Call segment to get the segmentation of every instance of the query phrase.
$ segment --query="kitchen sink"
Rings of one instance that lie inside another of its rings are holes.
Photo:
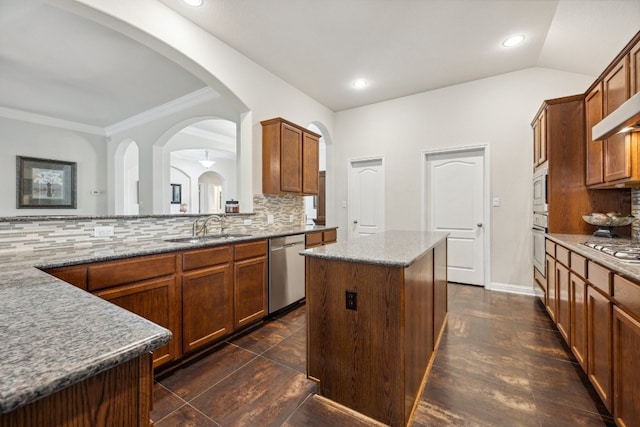
[[[183,237],[177,238],[167,239],[165,240],[169,242],[184,243],[198,243],[205,242],[213,240],[232,239],[243,237],[249,237],[251,234],[227,233],[225,234],[215,234],[203,236],[193,236]]]

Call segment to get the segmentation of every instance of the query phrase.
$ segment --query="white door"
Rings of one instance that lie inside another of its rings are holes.
[[[383,158],[350,160],[348,196],[348,237],[352,238],[384,231],[385,189],[384,164]]]
[[[484,275],[485,261],[484,256],[485,222],[484,149],[477,150],[427,154],[426,161],[426,200],[427,230],[440,231],[451,233],[448,240],[448,281],[485,286]]]

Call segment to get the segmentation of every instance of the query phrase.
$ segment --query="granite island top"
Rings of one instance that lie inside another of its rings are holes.
[[[16,252],[0,255],[0,341],[3,352],[0,362],[0,414],[3,414],[146,353],[167,343],[171,338],[170,331],[48,274],[38,269],[125,258],[135,256],[178,251],[201,247],[233,244],[237,242],[296,234],[335,227],[308,226],[273,230],[244,237],[195,243],[175,243],[160,239],[140,241],[115,241],[110,244],[86,245],[45,250]]]
[[[429,250],[447,238],[450,233],[440,232],[399,231],[388,231],[339,242],[329,245],[309,249],[302,251],[301,255],[320,258],[352,262],[384,265],[394,267],[408,267]]]
[[[610,255],[589,247],[584,244],[586,242],[619,243],[629,244],[637,246],[640,246],[640,241],[632,240],[628,238],[611,238],[595,237],[591,235],[561,234],[546,234],[547,238],[575,252],[600,264],[621,275],[636,281],[640,281],[640,264],[630,264],[620,260]]]

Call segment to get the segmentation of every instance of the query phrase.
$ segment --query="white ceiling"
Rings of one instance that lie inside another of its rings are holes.
[[[257,63],[333,110],[337,111],[535,66],[552,68],[596,77],[640,28],[640,0],[240,0],[206,0],[203,7],[192,8],[177,0],[159,0]],[[0,113],[18,110],[104,128],[203,87],[204,83],[165,58],[122,35],[37,0],[0,0]],[[527,35],[524,45],[507,50],[499,46],[503,39],[515,32]],[[351,87],[352,80],[360,76],[371,83],[367,89],[358,91]]]

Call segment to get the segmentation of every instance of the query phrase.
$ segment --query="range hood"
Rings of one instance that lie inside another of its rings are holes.
[[[640,91],[630,98],[592,128],[592,138],[594,141],[604,139],[609,137],[628,128],[632,131],[640,131]]]

